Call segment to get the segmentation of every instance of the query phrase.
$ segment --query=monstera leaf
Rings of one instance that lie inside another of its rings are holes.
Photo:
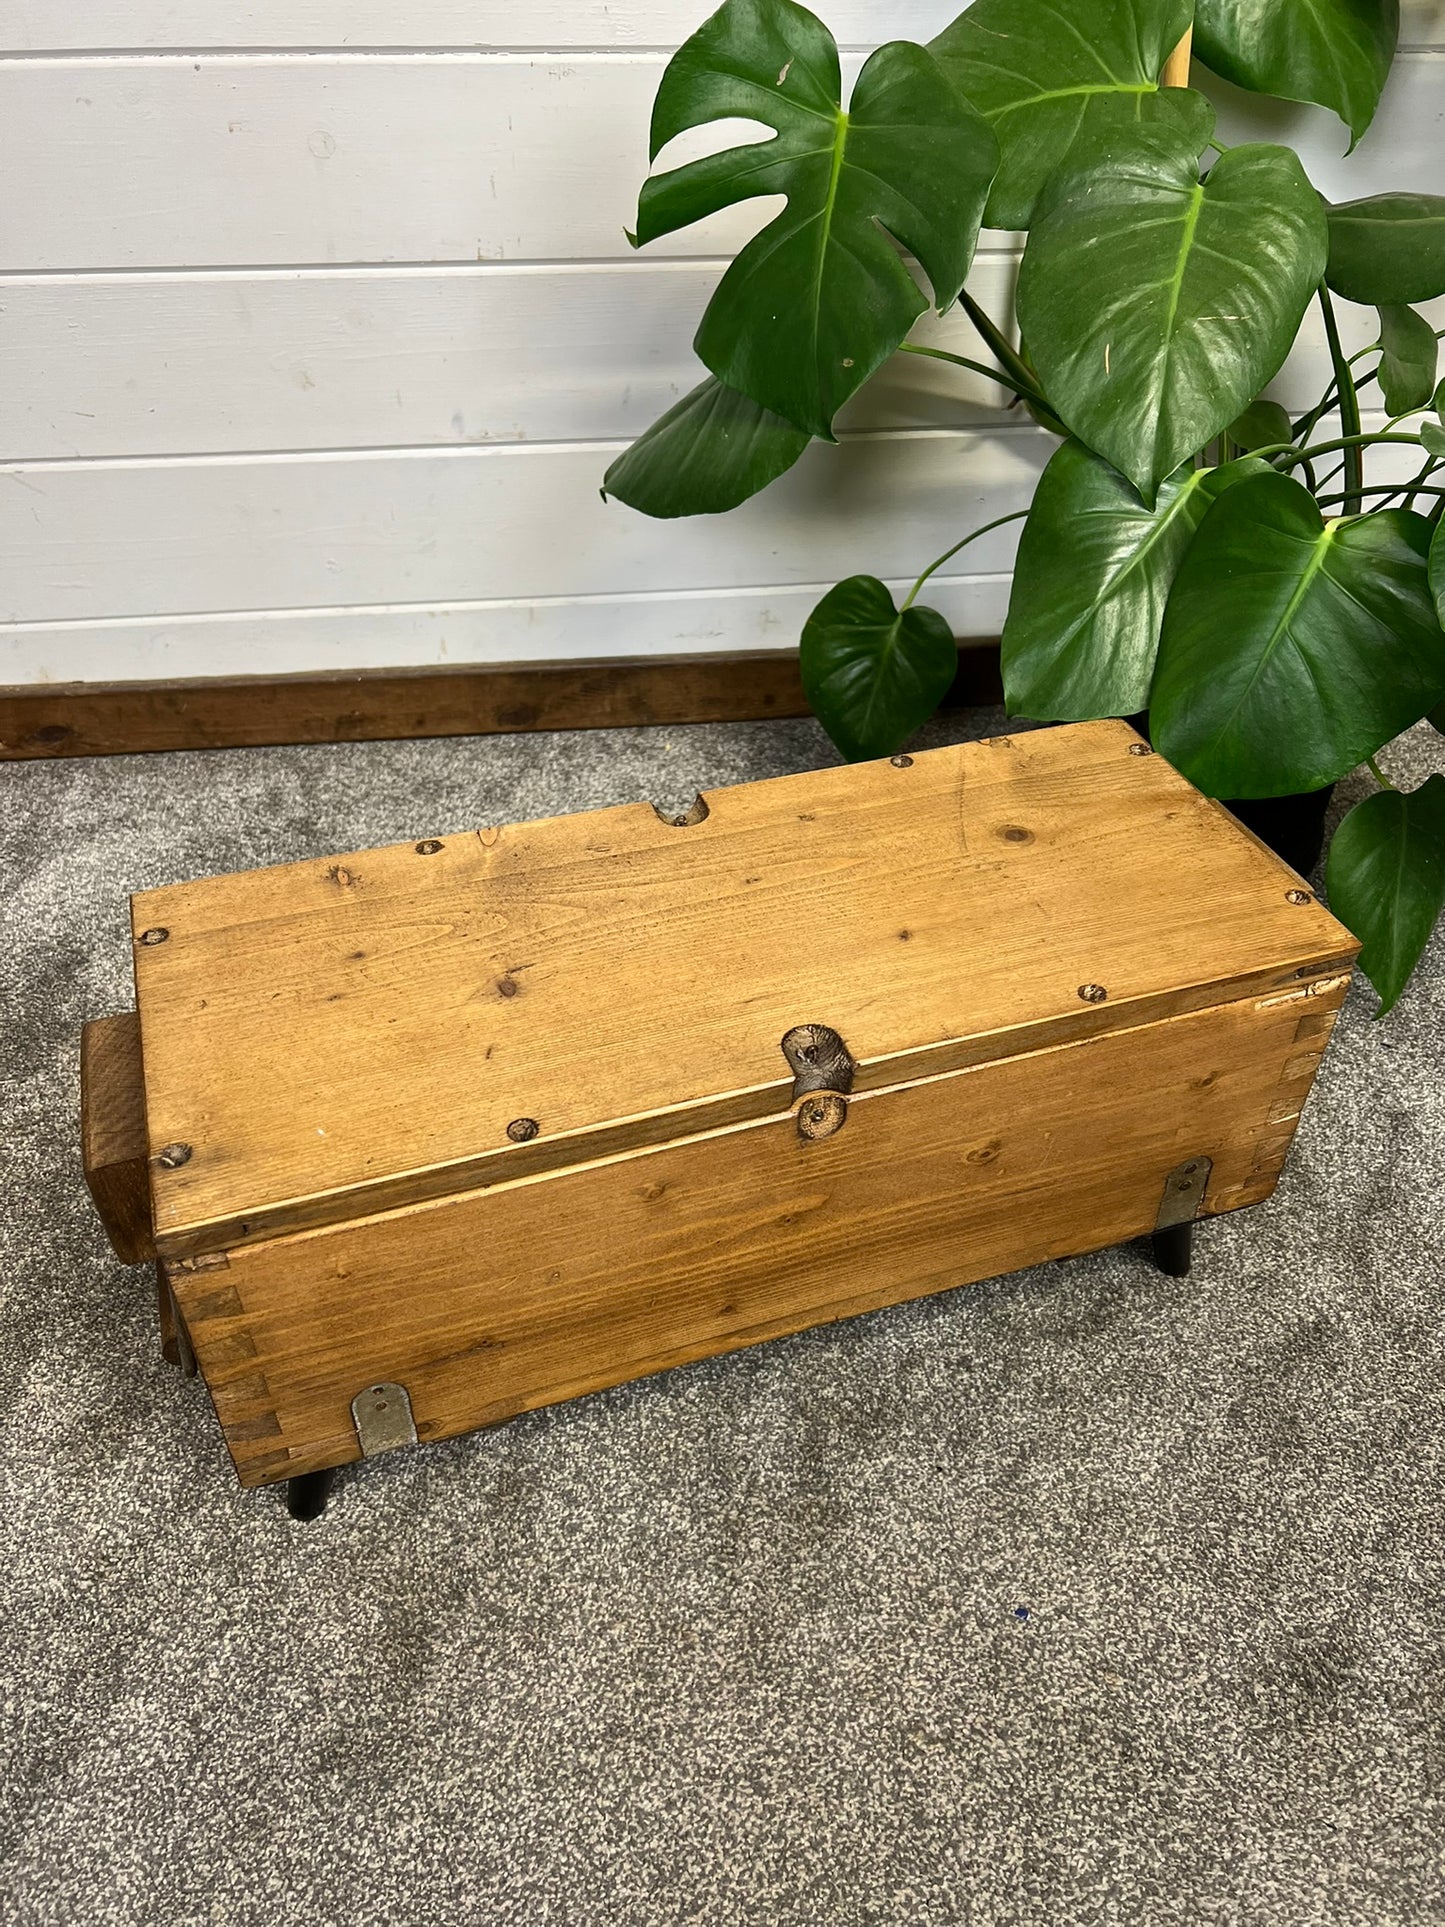
[[[1150,502],[1160,481],[1235,419],[1282,365],[1325,264],[1326,226],[1322,206],[1292,151],[1271,145],[1245,145],[1224,154],[1202,182],[1189,143],[1155,129],[1139,130],[1122,156],[1056,175],[1040,201],[1020,272],[1017,305],[1022,332],[1052,405],[1073,433],[1124,473]]]
[[[984,218],[993,227],[1028,227],[1038,195],[1051,174],[1083,147],[1123,139],[1140,125],[1162,124],[1178,128],[1197,155],[1212,131],[1213,113],[1204,97],[1186,89],[1159,90],[1158,79],[1165,60],[1188,28],[1193,9],[1190,0],[978,0],[929,44],[961,93],[994,128],[1001,145],[1001,163]]]
[[[1327,279],[1330,287],[1349,300],[1373,306],[1401,306],[1432,299],[1445,293],[1445,197],[1398,191],[1328,208],[1329,244]]]
[[[775,138],[699,159],[649,179],[641,190],[635,243],[640,245],[749,197],[784,194],[788,205],[730,264],[706,311],[694,343],[701,360],[720,379],[811,434],[829,438],[835,411],[894,350],[928,303],[888,236],[917,258],[942,309],[955,299],[970,266],[986,194],[997,162],[997,142],[924,48],[900,40],[881,47],[867,60],[844,113],[837,48],[827,28],[794,0],[727,0],[669,62],[653,106],[651,156],[686,129],[737,116],[773,126]]]
[[[1382,351],[1380,367],[1381,387],[1386,410],[1392,417],[1428,407],[1435,389],[1439,346],[1432,326],[1410,307],[1384,307],[1379,312]]]
[[[948,623],[935,610],[914,606],[899,612],[886,585],[874,577],[856,576],[839,583],[820,601],[805,625],[801,640],[801,679],[809,703],[840,752],[851,762],[890,754],[931,715],[947,691],[957,670],[957,648]]]
[[[602,491],[649,516],[664,518],[728,511],[773,481],[794,463],[811,440],[807,434],[711,376],[672,407],[608,468]]]
[[[1178,565],[1212,502],[1227,488],[1253,474],[1271,472],[1264,460],[1250,457],[1214,470],[1182,467],[1162,484],[1152,510],[1120,474],[1076,442],[1067,442],[1053,455],[1039,482],[1020,543],[1001,649],[1008,711],[1041,720],[1078,720],[1132,714],[1147,707],[1164,608]]]
[[[1271,473],[1242,482],[1213,504],[1179,569],[1164,617],[1151,706],[1151,729],[1156,747],[1207,795],[1244,798],[1296,793],[1328,786],[1445,697],[1445,639],[1430,599],[1426,559],[1432,530],[1424,517],[1399,508],[1326,524],[1307,489],[1286,475]]]
[[[1356,804],[1335,832],[1327,862],[1326,879],[1331,909],[1363,943],[1359,962],[1381,996],[1380,1017],[1397,1001],[1445,905],[1445,777],[1435,773],[1415,792],[1381,791]]]
[[[1228,427],[1226,434],[1235,445],[1244,450],[1290,444],[1294,438],[1291,417],[1281,404],[1266,398],[1254,400]]]
[[[1285,6],[1278,0],[1198,0],[1195,16],[1194,52],[1217,74],[1243,88],[1289,100],[1319,104],[1335,112],[1351,130],[1352,146],[1370,125],[1395,52],[1399,23],[1398,0],[1297,0]]]

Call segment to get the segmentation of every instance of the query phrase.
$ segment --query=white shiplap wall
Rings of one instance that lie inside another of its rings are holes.
[[[860,566],[902,584],[971,523],[1024,504],[1052,443],[1001,410],[998,392],[914,359],[882,376],[851,408],[843,448],[815,447],[781,484],[731,517],[658,525],[597,497],[611,455],[699,377],[689,337],[729,252],[768,215],[761,202],[632,257],[622,236],[644,171],[648,106],[667,54],[707,10],[701,0],[182,0],[10,0],[0,19],[0,681],[104,680],[788,646],[826,583]],[[1323,191],[1341,198],[1406,184],[1439,190],[1445,127],[1445,0],[1408,10],[1403,54],[1375,129],[1346,166],[1342,131],[1328,114],[1229,99],[1224,133],[1257,129],[1298,143]],[[964,634],[998,631],[1014,537],[1007,529],[966,551],[969,573],[948,577],[934,596]],[[843,1],[824,10],[846,42],[932,33],[956,10],[950,0]],[[997,309],[1016,265],[1008,236],[993,236],[970,285]],[[1320,365],[1317,342],[1297,356],[1280,391],[1303,401]],[[932,333],[976,350],[956,317]]]

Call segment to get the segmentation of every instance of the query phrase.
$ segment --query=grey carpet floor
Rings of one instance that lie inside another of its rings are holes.
[[[293,1525],[277,1492],[239,1492],[203,1391],[158,1361],[149,1273],[115,1263],[88,1208],[77,1160],[77,1036],[82,1019],[129,1004],[126,892],[195,875],[761,776],[833,760],[815,726],[803,723],[181,755],[2,768],[5,1187],[0,1412],[1,1921],[59,1927],[573,1924],[759,1923],[766,1927],[1132,1923],[1409,1924],[1445,1921],[1445,1553],[1442,1549],[1445,947],[1383,1026],[1357,983],[1276,1198],[1203,1233],[1193,1276],[1167,1281],[1133,1248],[1058,1264],[665,1375],[458,1442],[390,1455],[343,1483],[323,1522]],[[1393,757],[1411,781],[1445,758],[1422,728]]]

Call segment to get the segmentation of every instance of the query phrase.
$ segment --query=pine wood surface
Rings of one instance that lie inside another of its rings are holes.
[[[144,1090],[139,1025],[135,1012],[128,1012],[85,1022],[81,1032],[80,1074],[82,1159],[86,1182],[109,1240],[122,1261],[133,1265],[154,1256],[150,1202]]]
[[[857,1058],[859,1091],[1234,999],[1339,967],[1358,947],[1292,874],[1115,722],[1010,737],[713,792],[705,820],[680,829],[643,804],[182,885],[135,898],[134,931],[165,928],[165,942],[135,945],[152,1151],[177,1140],[193,1147],[183,1167],[154,1171],[158,1249],[178,1257],[522,1176],[786,1110],[792,1087],[779,1039],[797,1023],[831,1024]],[[540,1126],[531,1142],[511,1142],[506,1127],[521,1118]],[[1103,1003],[1080,999],[1089,984],[1108,991]]]
[[[1348,981],[1345,975],[857,1097],[837,1135],[810,1144],[784,1115],[574,1169],[167,1266],[241,1481],[252,1486],[358,1457],[349,1401],[372,1381],[406,1385],[421,1440],[445,1437],[689,1360],[1060,1256],[1116,1243],[1152,1229],[1169,1172],[1193,1156],[1214,1160],[1202,1211],[1209,1215],[1259,1201],[1272,1190]]]

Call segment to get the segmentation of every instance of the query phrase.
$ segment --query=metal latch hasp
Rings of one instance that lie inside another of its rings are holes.
[[[368,1458],[398,1447],[417,1443],[417,1435],[409,1396],[404,1386],[395,1382],[382,1382],[365,1387],[351,1402],[351,1410],[363,1458]]]
[[[1166,1178],[1155,1224],[1156,1232],[1194,1221],[1203,1201],[1212,1169],[1212,1159],[1202,1156],[1196,1156],[1177,1165]]]

